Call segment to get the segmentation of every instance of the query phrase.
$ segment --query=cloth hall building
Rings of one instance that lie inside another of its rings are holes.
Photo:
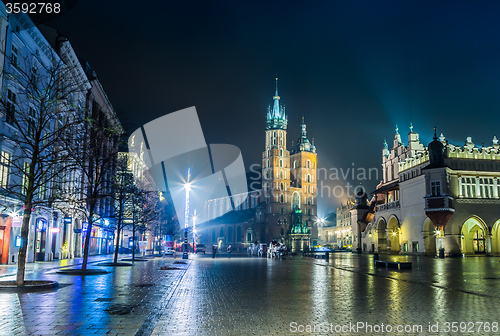
[[[419,135],[410,128],[407,146],[402,142],[400,134],[396,131],[391,150],[386,142],[382,151],[383,180],[378,186],[369,208],[366,203],[360,202],[352,209],[353,249],[366,252],[382,252],[404,254],[421,254],[443,256],[482,255],[500,255],[500,145],[498,139],[494,136],[491,145],[476,146],[469,136],[463,146],[453,145],[446,140],[443,134],[439,137],[435,133],[434,140],[426,147],[420,142]]]

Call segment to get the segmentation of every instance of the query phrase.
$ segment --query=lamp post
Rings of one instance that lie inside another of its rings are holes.
[[[184,222],[185,220],[184,235],[184,244],[183,255],[182,259],[188,259],[188,237],[189,215],[189,195],[191,187],[190,182],[190,169],[188,169],[187,180],[185,187],[186,194],[185,195],[185,215]]]
[[[197,218],[196,209],[194,210],[193,219],[193,230],[192,228],[193,234],[193,252],[196,253],[196,222]]]

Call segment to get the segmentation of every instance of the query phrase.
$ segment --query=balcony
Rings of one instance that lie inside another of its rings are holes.
[[[446,195],[443,195],[439,196],[429,196],[425,197],[425,211],[429,211],[454,210],[453,207],[453,201],[452,197]]]
[[[377,212],[382,211],[394,209],[399,209],[400,207],[400,201],[398,200],[391,202],[378,205],[377,204],[376,210]]]

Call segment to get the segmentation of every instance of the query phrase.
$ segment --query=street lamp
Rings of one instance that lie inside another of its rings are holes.
[[[191,189],[190,180],[190,169],[188,169],[187,180],[187,181],[184,187],[185,187],[185,216],[184,221],[185,219],[184,236],[184,240],[183,259],[188,259],[188,251],[187,247],[188,243],[188,237],[189,215],[189,194]]]

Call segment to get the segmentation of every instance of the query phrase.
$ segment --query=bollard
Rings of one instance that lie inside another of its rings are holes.
[[[373,258],[374,262],[378,261],[379,260],[380,260],[378,253],[374,253]]]
[[[329,259],[329,251],[326,251],[325,254],[325,260],[328,261]]]

